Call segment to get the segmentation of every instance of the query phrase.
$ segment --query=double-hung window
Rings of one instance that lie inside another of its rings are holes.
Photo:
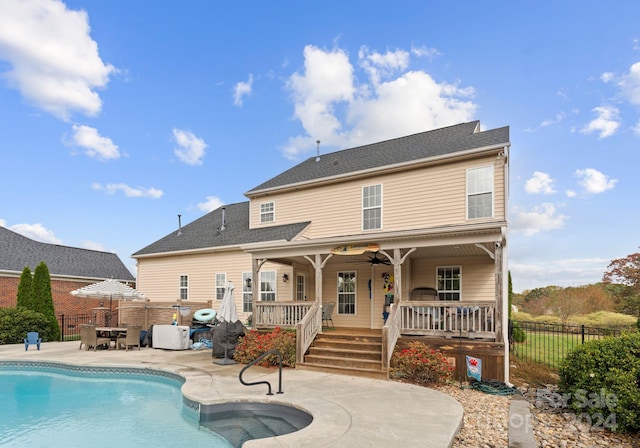
[[[215,290],[215,294],[216,300],[222,300],[224,296],[225,287],[226,283],[226,273],[216,273],[215,276],[216,281]]]
[[[337,282],[338,298],[338,314],[356,315],[356,272],[338,272]]]
[[[461,270],[460,266],[437,267],[437,283],[438,295],[440,300],[459,301],[461,293]]]
[[[467,170],[467,219],[488,218],[493,217],[494,178],[494,173],[493,166],[477,168]]]
[[[189,296],[188,292],[189,282],[188,275],[180,275],[179,278],[179,294],[180,300],[188,300],[188,296]]]
[[[260,301],[275,301],[276,295],[276,271],[260,271]]]
[[[260,223],[275,222],[275,206],[274,202],[269,202],[260,204]]]
[[[376,185],[362,187],[362,226],[363,230],[367,230],[382,229],[382,187],[381,183]]]

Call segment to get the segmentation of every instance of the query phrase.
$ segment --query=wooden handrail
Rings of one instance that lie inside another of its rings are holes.
[[[296,324],[296,363],[302,363],[304,359],[304,355],[316,336],[321,331],[322,319],[322,312],[321,308],[317,302],[313,302],[313,306],[308,310],[302,320]]]

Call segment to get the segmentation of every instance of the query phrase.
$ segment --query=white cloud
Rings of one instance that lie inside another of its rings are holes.
[[[600,78],[602,82],[607,83],[612,81],[615,79],[615,75],[611,72],[606,72],[602,74]]]
[[[234,105],[238,106],[242,106],[243,102],[243,97],[251,94],[252,90],[253,79],[253,75],[251,73],[247,82],[239,82],[235,85],[234,90]]]
[[[613,188],[618,181],[617,179],[611,179],[600,171],[590,168],[578,169],[575,173],[579,180],[579,184],[585,188],[588,193],[598,194]]]
[[[122,191],[126,197],[145,197],[157,199],[163,196],[163,191],[155,188],[146,188],[140,187],[134,188],[122,183],[101,185],[100,183],[92,183],[92,189],[100,191],[104,191],[108,194],[114,194],[118,191]]]
[[[600,139],[608,137],[614,134],[620,125],[619,118],[619,110],[612,106],[601,106],[593,109],[592,111],[599,115],[587,125],[582,128],[580,132],[586,134],[590,134],[594,132],[600,133],[598,134]]]
[[[477,106],[469,100],[475,93],[472,87],[462,88],[455,84],[439,83],[424,71],[407,71],[409,53],[400,50],[383,54],[362,50],[360,52],[363,70],[369,82],[360,82],[355,78],[354,69],[345,51],[338,49],[327,51],[308,45],[304,50],[305,64],[304,73],[293,73],[286,86],[291,90],[295,108],[294,117],[299,120],[307,134],[292,137],[283,150],[286,156],[293,159],[301,154],[315,150],[315,140],[321,140],[322,144],[331,147],[342,147],[355,146],[425,131],[472,120]],[[392,77],[399,71],[403,71],[398,77]],[[392,79],[380,81],[388,76]]]
[[[618,85],[624,98],[634,105],[640,106],[640,62],[635,62],[630,68],[628,72],[621,76]]]
[[[547,127],[552,125],[557,124],[563,121],[565,117],[565,114],[561,112],[561,113],[556,114],[555,118],[553,119],[548,119],[543,121],[540,125],[540,127]]]
[[[190,165],[201,165],[206,152],[205,150],[208,146],[203,140],[197,137],[191,132],[174,128],[173,131],[174,140],[178,146],[178,147],[174,149],[174,154],[183,162]]]
[[[538,206],[529,211],[515,208],[513,213],[514,217],[511,224],[511,230],[517,233],[522,233],[528,236],[533,235],[539,232],[560,229],[564,226],[564,223],[568,217],[562,214],[558,214],[554,205],[549,203],[545,203]]]
[[[101,244],[96,242],[86,240],[82,242],[81,246],[82,248],[92,250],[104,252],[108,252],[105,247]]]
[[[640,135],[640,120],[634,125],[633,130],[634,134],[636,135]]]
[[[543,286],[552,285],[565,287],[586,285],[599,282],[610,260],[601,258],[585,258],[581,259],[567,259],[532,261],[521,262],[510,260],[509,266],[514,282],[514,291],[519,292]]]
[[[396,71],[404,70],[408,67],[410,56],[409,52],[403,50],[389,51],[383,54],[374,51],[370,51],[365,45],[359,51],[358,57],[360,61],[360,66],[368,73],[370,81],[376,86],[382,78],[387,78],[393,75]]]
[[[39,223],[35,224],[17,224],[7,228],[11,230],[22,235],[37,241],[54,244],[62,244],[62,240],[59,239],[55,236],[53,231],[46,228],[42,224]]]
[[[533,177],[527,180],[525,184],[525,191],[530,194],[537,194],[541,193],[546,194],[552,194],[556,192],[553,188],[553,179],[546,173],[535,171]]]
[[[91,116],[95,115],[101,110],[102,102],[96,90],[107,85],[110,75],[117,70],[111,65],[104,63],[99,56],[97,43],[90,37],[90,28],[86,11],[68,10],[63,2],[56,0],[1,0],[0,5],[0,59],[10,62],[11,69],[3,73],[3,77],[31,103],[65,121],[75,111]]]
[[[432,60],[435,56],[439,56],[441,54],[437,49],[433,48],[428,48],[423,46],[421,47],[412,47],[411,49],[411,53],[416,56],[419,57],[426,57]]]
[[[566,195],[568,198],[572,198],[577,196],[577,193],[573,190],[566,190]]]
[[[205,201],[197,204],[198,209],[206,213],[210,212],[218,208],[224,204],[218,197],[212,196],[207,196]]]
[[[114,144],[110,138],[104,137],[99,135],[97,129],[83,125],[73,125],[73,141],[75,145],[86,149],[85,153],[90,157],[102,160],[117,159],[121,156],[117,145]]]

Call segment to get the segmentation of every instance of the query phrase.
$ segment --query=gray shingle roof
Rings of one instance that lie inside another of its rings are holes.
[[[20,273],[27,266],[33,271],[40,262],[45,262],[51,276],[65,276],[100,279],[107,279],[111,278],[119,280],[134,281],[134,277],[116,254],[39,242],[31,239],[0,226],[0,270]]]
[[[373,169],[390,165],[435,157],[472,149],[509,143],[509,128],[505,127],[476,133],[479,128],[479,120],[465,123],[403,137],[381,142],[321,155],[319,162],[314,156],[250,190],[247,195],[264,190],[330,177],[343,175],[369,169]]]
[[[307,222],[256,229],[249,229],[249,201],[224,206],[225,210],[225,230],[221,230],[223,206],[182,227],[180,236],[177,229],[170,234],[136,252],[132,256],[163,253],[167,252],[219,247],[232,246],[248,243],[266,241],[290,240],[300,233],[309,223]]]

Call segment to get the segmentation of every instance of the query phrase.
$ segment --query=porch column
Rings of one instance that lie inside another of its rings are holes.
[[[386,256],[392,263],[394,268],[394,279],[393,283],[394,297],[394,303],[399,303],[402,299],[402,265],[409,255],[416,250],[415,246],[414,248],[409,249],[403,256],[400,248],[394,248],[393,256],[391,256],[383,250],[378,251]]]
[[[495,243],[495,259],[494,257],[495,274],[496,310],[495,323],[496,341],[503,341],[503,317],[504,295],[503,278],[504,280],[503,271],[503,248],[501,243]]]
[[[323,278],[322,271],[328,260],[334,255],[330,254],[322,261],[322,254],[315,254],[315,259],[311,259],[310,257],[305,255],[304,258],[309,261],[312,266],[315,270],[315,301],[321,304],[322,300],[322,284]]]
[[[255,326],[257,322],[256,320],[257,316],[255,314],[257,307],[258,296],[260,292],[260,285],[259,272],[261,267],[268,259],[252,259],[252,274],[251,278],[252,284],[251,288],[252,298],[252,303],[253,325]],[[255,293],[257,288],[257,294]]]

